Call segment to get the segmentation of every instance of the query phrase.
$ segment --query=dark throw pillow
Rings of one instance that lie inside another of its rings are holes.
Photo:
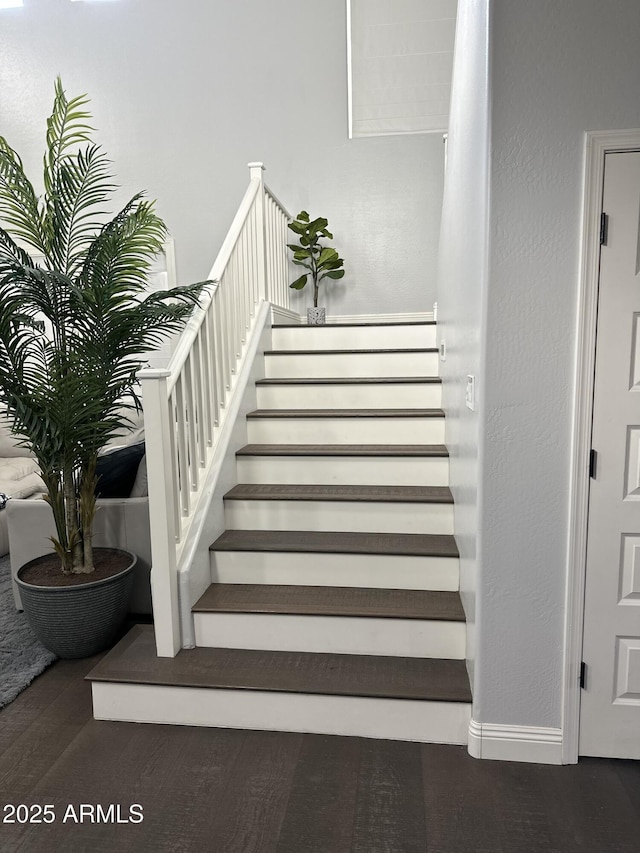
[[[98,480],[95,493],[101,498],[128,498],[133,487],[140,462],[145,452],[145,443],[134,444],[100,457],[97,464],[96,473]]]

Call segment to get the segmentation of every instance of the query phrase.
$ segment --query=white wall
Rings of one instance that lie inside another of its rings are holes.
[[[325,303],[331,313],[430,311],[435,297],[435,270],[442,190],[442,145],[439,134],[347,140],[346,11],[345,0],[269,0],[191,0],[115,0],[109,3],[73,3],[68,0],[28,0],[24,9],[0,10],[0,131],[23,156],[29,168],[39,172],[44,142],[44,120],[51,107],[54,76],[60,72],[69,95],[89,92],[100,140],[114,161],[117,177],[128,194],[146,187],[175,238],[180,281],[205,278],[248,182],[247,161],[261,159],[267,166],[266,180],[295,215],[303,206],[329,219],[336,243],[346,260],[347,276],[333,285]]]
[[[443,405],[447,414],[447,443],[450,454],[450,482],[455,501],[455,524],[457,544],[460,552],[461,594],[467,617],[467,657],[471,678],[474,674],[477,565],[477,506],[479,409],[484,381],[482,371],[481,332],[486,285],[489,147],[488,58],[488,0],[461,0],[459,4],[454,61],[453,91],[447,149],[447,162],[438,271],[438,336],[446,345],[446,361],[440,364],[443,383]],[[465,405],[465,381],[467,374],[475,375],[479,406],[472,412]]]
[[[492,149],[490,184],[490,251],[486,317],[483,403],[480,416],[481,497],[479,501],[480,557],[477,618],[474,717],[481,722],[556,727],[560,725],[563,628],[566,578],[571,415],[574,391],[578,273],[584,139],[586,130],[640,127],[640,4],[635,0],[539,0],[491,0]]]

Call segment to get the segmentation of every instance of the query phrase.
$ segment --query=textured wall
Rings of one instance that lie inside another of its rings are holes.
[[[554,727],[560,725],[562,652],[567,554],[571,414],[574,389],[578,276],[584,131],[640,127],[640,4],[635,0],[538,0],[492,0],[491,45],[492,79],[490,245],[481,441],[482,479],[479,521],[482,534],[477,638],[475,716],[481,722]]]
[[[442,191],[442,144],[440,136],[401,136],[349,141],[347,135],[346,28],[345,0],[323,0],[321,13],[313,0],[223,0],[182,3],[171,0],[123,0],[111,3],[72,3],[68,0],[32,0],[21,10],[0,10],[0,132],[24,155],[28,166],[40,169],[46,115],[51,107],[54,75],[61,73],[68,93],[89,92],[100,140],[113,159],[124,193],[147,187],[174,236],[180,280],[206,277],[248,182],[247,161],[261,159],[267,164],[267,181],[295,214],[303,206],[328,217],[346,261],[347,277],[334,285],[326,303],[332,313],[430,311],[435,297],[435,271]]]
[[[468,663],[472,679],[474,674],[477,573],[478,428],[484,381],[482,371],[481,332],[486,281],[487,251],[489,123],[488,96],[488,0],[472,0],[459,4],[451,111],[438,271],[438,328],[440,340],[445,340],[447,357],[441,365],[443,384],[443,403],[447,416],[447,444],[449,448],[451,486],[455,500],[455,530],[461,557],[461,593],[467,617]],[[465,379],[467,374],[475,375],[478,405],[474,413],[465,407]]]

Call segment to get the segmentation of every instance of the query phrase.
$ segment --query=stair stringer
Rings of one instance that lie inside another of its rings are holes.
[[[237,475],[236,452],[247,443],[247,413],[256,408],[257,400],[256,381],[265,377],[264,352],[270,350],[272,333],[270,303],[264,301],[259,308],[241,365],[228,400],[228,405],[214,454],[188,536],[181,550],[178,566],[178,576],[182,648],[192,648],[196,645],[192,607],[211,583],[209,544],[225,531],[223,495],[238,483]]]

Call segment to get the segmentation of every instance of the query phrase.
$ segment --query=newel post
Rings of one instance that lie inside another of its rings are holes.
[[[147,368],[139,372],[138,377],[141,381],[145,429],[145,449],[147,461],[151,548],[151,586],[157,655],[163,657],[174,657],[181,648],[181,639],[176,552],[175,487],[173,472],[167,379],[171,375],[169,370]]]
[[[250,171],[250,179],[259,181],[259,188],[256,200],[256,213],[257,231],[256,238],[257,244],[256,248],[258,265],[258,292],[259,298],[267,301],[270,295],[267,291],[267,272],[266,245],[265,198],[264,179],[263,174],[265,167],[262,162],[252,162],[248,164]]]

